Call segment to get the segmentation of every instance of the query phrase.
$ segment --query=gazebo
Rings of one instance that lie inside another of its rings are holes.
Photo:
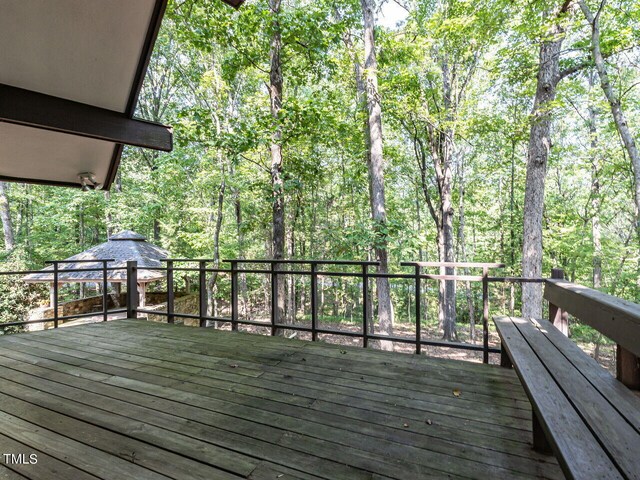
[[[170,257],[168,251],[146,241],[144,236],[130,230],[124,230],[110,237],[108,241],[92,247],[85,251],[68,258],[59,265],[58,283],[99,283],[103,281],[103,274],[100,270],[64,273],[64,270],[87,269],[98,269],[102,267],[100,260],[115,260],[107,263],[108,267],[122,268],[119,270],[111,270],[107,272],[107,281],[118,286],[126,282],[126,265],[128,261],[136,261],[139,268],[138,277],[138,289],[141,307],[145,304],[147,284],[166,278],[166,273],[161,270],[154,270],[154,268],[162,267],[162,260]],[[35,283],[50,283],[53,292],[53,266],[51,265],[37,273],[33,273],[23,277],[23,281]],[[95,259],[97,263],[87,263],[86,261]]]

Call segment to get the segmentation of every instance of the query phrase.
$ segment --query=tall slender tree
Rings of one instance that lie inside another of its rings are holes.
[[[388,274],[388,241],[385,190],[383,149],[382,115],[381,100],[378,85],[378,80],[375,35],[375,0],[361,0],[364,28],[364,78],[368,112],[369,144],[368,167],[370,187],[371,209],[375,232],[374,249],[376,259],[379,263],[376,271],[380,274]],[[376,287],[378,303],[378,318],[380,331],[384,334],[392,334],[394,315],[388,278],[376,277]],[[392,349],[390,342],[381,342],[381,349]]]
[[[276,260],[284,259],[285,251],[285,197],[283,175],[283,165],[282,142],[283,134],[281,122],[279,117],[282,106],[283,94],[283,79],[281,54],[282,48],[282,33],[280,20],[281,6],[281,0],[269,0],[269,6],[271,14],[271,36],[269,86],[270,102],[270,110],[273,120],[273,130],[270,148],[271,159],[270,168],[272,195],[272,258]],[[280,279],[277,291],[277,313],[279,321],[285,322],[285,305],[286,283]],[[276,265],[276,269],[280,269],[280,265]]]
[[[552,122],[552,105],[555,99],[558,84],[563,77],[560,68],[560,57],[565,34],[563,20],[569,9],[572,0],[564,0],[561,6],[555,9],[548,8],[547,15],[549,25],[540,47],[536,90],[531,118],[531,123],[528,149],[523,222],[523,248],[522,269],[524,277],[533,278],[542,277],[543,230],[543,220],[545,181],[549,154],[552,144],[551,134]],[[538,283],[523,283],[522,288],[522,312],[525,317],[541,318],[542,314],[542,286]]]
[[[590,141],[590,150],[589,157],[591,165],[591,221],[593,252],[593,287],[597,289],[601,288],[602,284],[602,231],[600,214],[601,206],[600,162],[599,161],[597,124],[598,120],[598,109],[591,100],[588,110],[588,119],[587,119]],[[595,81],[594,74],[589,71],[589,83],[590,91],[593,86]]]
[[[579,5],[591,28],[591,52],[600,81],[601,87],[609,104],[616,128],[631,162],[634,178],[634,199],[636,206],[636,231],[640,242],[640,154],[633,134],[629,126],[627,118],[623,110],[619,96],[615,93],[609,77],[601,45],[601,37],[600,18],[606,4],[606,0],[601,1],[597,11],[594,15],[585,0],[579,0]]]

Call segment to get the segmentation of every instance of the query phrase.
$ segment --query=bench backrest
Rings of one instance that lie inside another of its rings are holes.
[[[640,357],[640,305],[603,293],[599,291],[563,280],[555,279],[548,279],[545,284],[544,298],[554,305],[579,319],[584,323],[594,328],[635,355]]]
[[[640,305],[579,285],[560,279],[551,278],[546,281],[544,297],[549,301],[550,320],[566,335],[568,334],[568,313],[572,314],[586,324],[594,328],[617,343],[616,354],[616,377],[629,388],[640,391]]]

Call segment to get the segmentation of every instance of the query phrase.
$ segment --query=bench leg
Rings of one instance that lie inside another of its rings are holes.
[[[631,390],[640,390],[640,358],[635,356],[632,352],[628,351],[623,347],[617,344],[616,360],[617,379],[620,381]]]
[[[533,412],[532,419],[533,443],[534,450],[540,453],[549,455],[553,453],[550,445],[546,438],[544,431],[541,425],[535,412]]]
[[[511,360],[508,355],[505,348],[504,349],[504,345],[502,345],[500,359],[500,366],[506,368],[512,368],[512,364]]]

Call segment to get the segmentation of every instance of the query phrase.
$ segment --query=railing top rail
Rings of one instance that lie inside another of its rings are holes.
[[[115,262],[115,259],[93,259],[89,260],[60,260],[46,261],[45,264],[55,264],[76,263],[94,263],[111,262]]]
[[[557,307],[569,313],[602,333],[638,356],[640,356],[640,305],[596,290],[561,279],[547,279],[545,285],[544,298]]]
[[[337,260],[302,260],[294,259],[296,260],[276,259],[226,259],[222,262],[229,263],[233,262],[236,263],[250,263],[273,264],[298,264],[321,265],[369,265],[376,266],[380,263],[376,261]]]
[[[105,268],[101,267],[96,267],[94,268],[64,268],[58,269],[58,273],[63,274],[83,272],[93,272],[112,271],[126,271],[126,267],[109,267]],[[29,272],[31,273],[46,275],[51,275],[55,273],[54,270],[41,270]],[[5,272],[0,272],[1,273]]]
[[[401,262],[400,265],[403,266],[436,267],[449,267],[472,268],[504,268],[506,265],[502,263],[493,263],[471,262]]]
[[[192,259],[180,258],[165,258],[167,259],[162,259],[159,261],[164,262],[195,262],[193,263],[202,262],[206,262],[208,263],[217,261],[215,260],[217,259],[199,258]]]
[[[0,271],[0,275],[27,275],[36,274],[49,275],[53,275],[54,271],[52,270],[21,270],[19,271]],[[75,269],[59,269],[58,272],[62,274],[63,273],[88,272],[102,272],[104,268],[100,267],[95,268]],[[107,267],[106,270],[109,271],[122,271],[126,270],[126,267]]]

